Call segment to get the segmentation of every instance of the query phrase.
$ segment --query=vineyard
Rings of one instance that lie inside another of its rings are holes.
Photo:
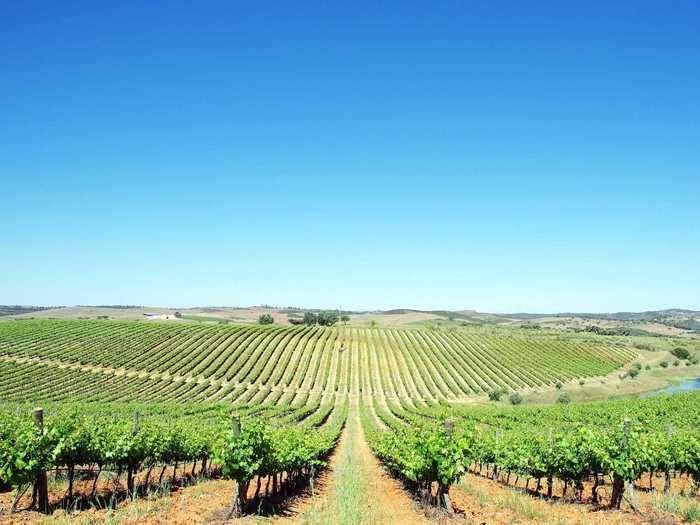
[[[290,407],[286,410],[266,411],[244,410],[236,413],[234,424],[218,409],[197,407],[197,416],[172,407],[114,406],[101,406],[86,417],[84,406],[53,407],[51,418],[44,422],[42,412],[37,411],[38,421],[33,421],[24,414],[3,413],[0,425],[0,479],[16,488],[16,496],[10,511],[14,511],[22,496],[33,483],[32,505],[44,513],[51,509],[46,490],[42,494],[36,481],[45,471],[62,469],[66,470],[67,486],[65,501],[74,507],[81,499],[103,500],[102,505],[114,506],[119,496],[120,479],[126,474],[126,497],[133,497],[149,489],[152,483],[161,486],[168,466],[172,472],[170,482],[176,483],[178,464],[181,468],[180,476],[195,479],[217,475],[236,480],[239,492],[237,514],[245,511],[249,484],[253,477],[272,479],[272,495],[286,485],[311,480],[317,469],[321,468],[338,439],[347,415],[347,404],[333,404],[321,407]],[[86,466],[93,479],[90,490],[74,499],[74,482]],[[113,491],[106,496],[96,493],[100,475],[108,472],[113,475]],[[137,475],[146,471],[139,484]]]
[[[531,488],[534,495],[563,498],[568,497],[597,504],[602,503],[599,488],[609,483],[611,489],[607,503],[610,507],[619,508],[626,491],[631,506],[635,509],[634,486],[638,484],[650,490],[654,489],[654,479],[661,473],[665,493],[671,492],[672,475],[687,479],[690,494],[696,494],[700,480],[700,394],[688,394],[674,397],[662,396],[639,401],[620,401],[561,407],[496,409],[492,408],[441,408],[410,410],[390,402],[388,410],[377,405],[363,409],[370,445],[385,464],[423,499],[451,510],[448,488],[467,473],[488,477],[504,484],[524,480],[526,492]],[[559,481],[559,493],[555,494],[555,481]],[[583,494],[586,483],[591,492]]]
[[[235,480],[231,517],[273,508],[290,495],[313,487],[351,421],[361,423],[361,435],[376,457],[423,508],[439,508],[449,516],[459,516],[463,484],[480,478],[541,498],[618,509],[625,501],[634,510],[641,487],[667,493],[695,493],[700,482],[700,394],[558,406],[495,407],[470,402],[494,391],[524,392],[549,389],[615,373],[638,356],[634,348],[599,337],[511,333],[498,335],[471,330],[387,329],[349,327],[224,325],[101,321],[28,320],[0,323],[0,483],[14,488],[12,508],[34,508],[48,513],[57,508],[113,507],[167,484],[191,483],[207,479]],[[42,487],[47,471],[65,484],[65,493],[56,501]],[[31,412],[39,404],[45,412]]]
[[[636,353],[627,347],[564,338],[521,336],[502,337],[457,330],[366,329],[345,327],[269,327],[85,321],[21,321],[0,324],[0,400],[12,402],[47,400],[221,402],[241,404],[282,405],[305,402],[309,399],[355,396],[366,398],[399,399],[414,406],[430,406],[442,400],[455,400],[500,389],[511,391],[551,387],[556,383],[609,374],[631,360]]]

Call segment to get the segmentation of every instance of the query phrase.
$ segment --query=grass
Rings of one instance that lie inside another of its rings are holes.
[[[210,322],[225,323],[229,323],[231,320],[221,317],[206,316],[196,315],[181,315],[181,319],[200,322]]]
[[[516,492],[512,492],[498,499],[498,503],[502,506],[510,509],[519,515],[529,520],[540,519],[544,518],[545,514],[536,509],[530,497]]]
[[[621,380],[619,375],[630,369],[629,365],[622,368],[605,378],[587,378],[584,385],[576,384],[567,384],[563,387],[571,396],[572,402],[584,402],[611,399],[626,398],[636,398],[643,393],[660,389],[680,382],[685,379],[700,377],[700,365],[661,368],[658,363],[666,359],[671,364],[673,360],[667,352],[641,352],[639,358],[635,361],[642,364],[642,369],[637,377],[633,379],[628,378]],[[524,404],[546,404],[555,403],[560,391],[552,390],[533,392],[524,396]],[[652,368],[648,370],[644,367],[648,364]]]
[[[370,505],[370,496],[366,482],[366,478],[358,461],[359,453],[358,448],[361,435],[357,427],[359,423],[353,416],[348,419],[345,442],[342,446],[333,469],[333,481],[327,495],[314,503],[305,514],[303,522],[306,525],[369,525],[382,522],[374,507]]]
[[[95,514],[83,513],[74,514],[68,509],[47,519],[46,523],[91,525],[94,524],[103,524],[107,525],[127,523],[136,521],[147,516],[156,514],[166,508],[171,504],[170,498],[166,497],[150,497],[146,498],[138,498],[134,499],[128,504],[116,509],[95,507],[93,508],[97,511],[104,511],[104,513]]]
[[[495,506],[499,508],[505,508],[510,510],[521,517],[530,521],[546,519],[546,514],[537,509],[531,498],[517,490],[506,490],[505,495],[491,496],[486,491],[462,481],[460,488],[477,500],[482,507]]]
[[[700,521],[700,505],[692,498],[675,495],[668,495],[658,494],[653,497],[652,503],[653,507],[659,511],[671,513],[681,518],[686,522],[693,523]]]

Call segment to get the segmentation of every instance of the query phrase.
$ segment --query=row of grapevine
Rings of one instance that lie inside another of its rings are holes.
[[[208,476],[216,472],[236,480],[246,489],[251,476],[280,476],[283,472],[285,479],[306,480],[325,464],[325,460],[335,444],[345,421],[348,405],[331,403],[322,406],[265,410],[260,407],[250,407],[238,411],[239,430],[242,415],[243,432],[233,432],[225,406],[193,406],[188,410],[171,405],[88,405],[76,403],[61,407],[51,406],[47,420],[38,427],[23,408],[13,413],[6,406],[0,412],[0,480],[16,488],[17,501],[32,483],[35,487],[43,472],[58,469],[66,471],[68,503],[74,499],[73,489],[77,471],[83,469],[94,474],[91,493],[79,495],[95,499],[99,476],[110,471],[113,475],[115,488],[119,486],[119,481],[125,474],[127,495],[138,493],[136,473],[142,473],[140,490],[144,490],[152,483],[162,483],[166,468],[188,465],[188,476]],[[35,501],[43,512],[48,511],[48,501]],[[255,442],[252,436],[259,436],[263,441]],[[114,503],[116,492],[111,495],[110,504]]]
[[[513,390],[546,387],[560,381],[608,374],[631,360],[636,354],[627,347],[600,343],[596,340],[517,336],[499,337],[462,330],[379,329],[344,327],[301,327],[213,325],[139,322],[31,320],[0,323],[0,361],[20,363],[32,358],[48,365],[68,365],[82,369],[100,367],[102,371],[114,371],[112,382],[132,383],[137,377],[146,393],[153,381],[175,382],[167,396],[184,400],[238,400],[261,402],[269,398],[284,404],[308,395],[356,395],[403,399],[424,407],[441,399],[451,400],[499,389]]]
[[[326,422],[319,432],[309,432],[304,427],[294,426],[275,429],[262,420],[247,421],[241,428],[236,424],[223,435],[216,457],[217,463],[221,464],[224,477],[236,481],[236,495],[230,516],[240,516],[248,504],[249,488],[251,481],[257,477],[257,486],[255,494],[259,495],[262,478],[272,479],[273,493],[285,480],[290,486],[309,482],[313,485],[314,476],[326,463],[327,459],[337,442],[347,417],[348,404],[344,403],[335,407],[333,416],[329,412],[318,422]]]
[[[580,500],[583,496],[584,482],[592,480],[591,501],[597,504],[600,500],[598,490],[604,479],[608,478],[613,480],[610,506],[619,508],[625,488],[642,477],[663,473],[666,477],[669,488],[671,472],[690,477],[697,493],[697,483],[700,479],[700,433],[693,430],[684,430],[669,434],[665,432],[648,432],[640,425],[632,425],[628,421],[610,429],[601,429],[597,427],[579,427],[567,430],[558,429],[546,435],[539,431],[521,432],[477,432],[473,434],[469,458],[472,471],[481,473],[485,467],[494,479],[505,473],[507,483],[511,475],[536,480],[536,491],[541,490],[543,478],[547,480],[547,496],[552,497],[553,479],[564,481],[564,497],[567,487],[572,487]]]
[[[68,500],[72,500],[75,469],[81,466],[97,467],[91,497],[95,496],[95,490],[100,474],[105,471],[116,472],[116,485],[123,473],[127,473],[127,490],[129,494],[135,494],[134,475],[142,469],[147,469],[145,486],[149,484],[152,471],[159,465],[163,466],[160,477],[160,481],[167,465],[201,462],[201,472],[205,472],[213,450],[214,436],[208,426],[198,427],[183,424],[122,419],[106,416],[85,419],[73,413],[55,419],[39,430],[27,417],[3,417],[0,427],[0,479],[15,487],[19,496],[24,492],[23,488],[35,481],[41,473],[51,469],[66,468],[68,481]],[[48,511],[47,502],[39,502],[42,511]]]
[[[437,502],[443,501],[449,485],[468,472],[488,476],[506,483],[519,479],[534,480],[533,490],[539,493],[546,484],[547,496],[551,498],[555,479],[563,483],[563,497],[569,487],[579,499],[583,498],[584,482],[590,482],[590,502],[601,503],[599,490],[605,479],[613,480],[609,506],[618,507],[626,490],[632,491],[635,485],[661,474],[666,490],[671,490],[671,475],[684,476],[691,481],[691,493],[696,492],[700,481],[700,393],[668,397],[583,404],[568,407],[510,408],[476,407],[448,408],[439,404],[429,408],[413,408],[407,404],[376,402],[367,406],[363,421],[370,444],[379,458],[392,471],[421,493],[428,493],[433,482],[438,484]],[[445,431],[446,420],[451,431]]]
[[[360,414],[367,442],[374,453],[391,473],[403,480],[405,486],[417,494],[424,504],[438,505],[452,512],[452,507],[449,497],[449,489],[465,472],[468,448],[466,438],[462,434],[455,435],[453,428],[444,422],[433,422],[418,426],[405,425],[387,428],[383,425],[378,424],[368,412],[366,405]]]

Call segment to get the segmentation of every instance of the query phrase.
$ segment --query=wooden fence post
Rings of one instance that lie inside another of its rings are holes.
[[[634,488],[634,480],[628,480],[626,483],[626,490],[629,495],[629,502],[632,509],[636,512],[638,507],[637,502],[636,496]],[[624,422],[624,426],[625,446],[628,450],[631,430],[631,419],[625,418]]]
[[[234,436],[240,436],[241,432],[241,423],[240,418],[239,416],[234,414],[232,417],[232,428]]]
[[[553,494],[553,477],[550,472],[547,477],[547,484],[548,482],[547,491],[547,498],[551,499]],[[553,449],[553,431],[551,427],[548,430],[548,452],[551,456]]]
[[[444,486],[438,481],[438,496],[439,504],[443,506],[449,515],[453,515],[454,511],[449,494],[449,486]],[[446,436],[449,441],[452,441],[454,433],[454,421],[450,419],[445,419],[444,425]]]
[[[450,419],[446,419],[444,424],[445,426],[445,430],[448,437],[450,440],[453,436],[454,430],[454,421]]]
[[[233,500],[230,512],[229,511],[228,519],[240,517],[243,513],[246,494],[244,494],[248,487],[236,480],[235,483]],[[235,437],[241,436],[241,422],[240,417],[236,414],[232,414],[232,432]]]
[[[37,499],[37,506],[39,511],[45,514],[49,513],[48,485],[47,474],[43,470],[37,473],[37,477],[35,481],[35,488]],[[43,434],[44,428],[44,412],[42,408],[36,408],[33,412],[34,423],[39,434]]]
[[[500,444],[501,434],[501,429],[497,427],[495,437],[495,442],[497,448]],[[498,468],[496,464],[496,463],[493,464],[492,473],[492,479],[497,480],[498,472]]]
[[[671,470],[667,467],[664,474],[665,478],[664,485],[664,494],[669,494],[671,490]],[[667,443],[670,442],[671,437],[673,432],[673,426],[669,425],[667,429],[666,438]]]
[[[136,467],[137,466],[129,464],[127,467],[127,497],[134,497],[135,491],[135,482],[134,478]],[[132,435],[136,436],[139,432],[140,428],[140,416],[139,412],[134,412],[134,422],[132,430]]]

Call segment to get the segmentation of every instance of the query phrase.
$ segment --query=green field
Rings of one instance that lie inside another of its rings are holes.
[[[462,330],[379,329],[342,327],[281,327],[198,325],[182,323],[155,323],[27,320],[0,324],[0,400],[15,402],[70,399],[92,401],[198,401],[282,405],[307,399],[354,396],[370,399],[402,399],[419,407],[445,400],[467,399],[497,389],[526,391],[611,373],[637,356],[634,350],[621,345],[574,338],[523,335],[497,336]]]
[[[0,479],[21,491],[42,470],[65,471],[72,502],[74,471],[80,466],[119,482],[123,474],[129,496],[160,486],[165,471],[186,464],[180,479],[229,478],[237,480],[239,506],[244,513],[278,499],[295,487],[308,485],[330,457],[349,420],[351,450],[362,450],[366,443],[386,467],[423,506],[451,509],[450,493],[458,495],[471,476],[492,477],[505,486],[532,478],[538,496],[563,499],[569,486],[578,501],[603,501],[596,485],[584,499],[583,488],[593,480],[613,479],[614,494],[605,493],[605,505],[619,507],[625,484],[672,471],[693,483],[700,480],[700,395],[570,405],[509,407],[487,404],[488,395],[499,391],[504,400],[572,391],[587,383],[615,382],[615,376],[665,358],[674,341],[662,340],[653,347],[637,338],[606,337],[541,330],[501,329],[454,325],[394,328],[295,326],[80,320],[26,320],[0,322]],[[75,488],[83,500],[102,505],[115,505],[118,493],[85,495],[84,488]],[[45,408],[45,434],[37,434],[31,419],[31,408],[39,404]],[[269,496],[261,497],[251,483],[276,482]],[[341,456],[340,479],[352,470],[347,446]],[[232,433],[231,414],[242,420],[243,434]],[[368,491],[366,479],[356,487],[353,498],[361,501],[360,487]]]

